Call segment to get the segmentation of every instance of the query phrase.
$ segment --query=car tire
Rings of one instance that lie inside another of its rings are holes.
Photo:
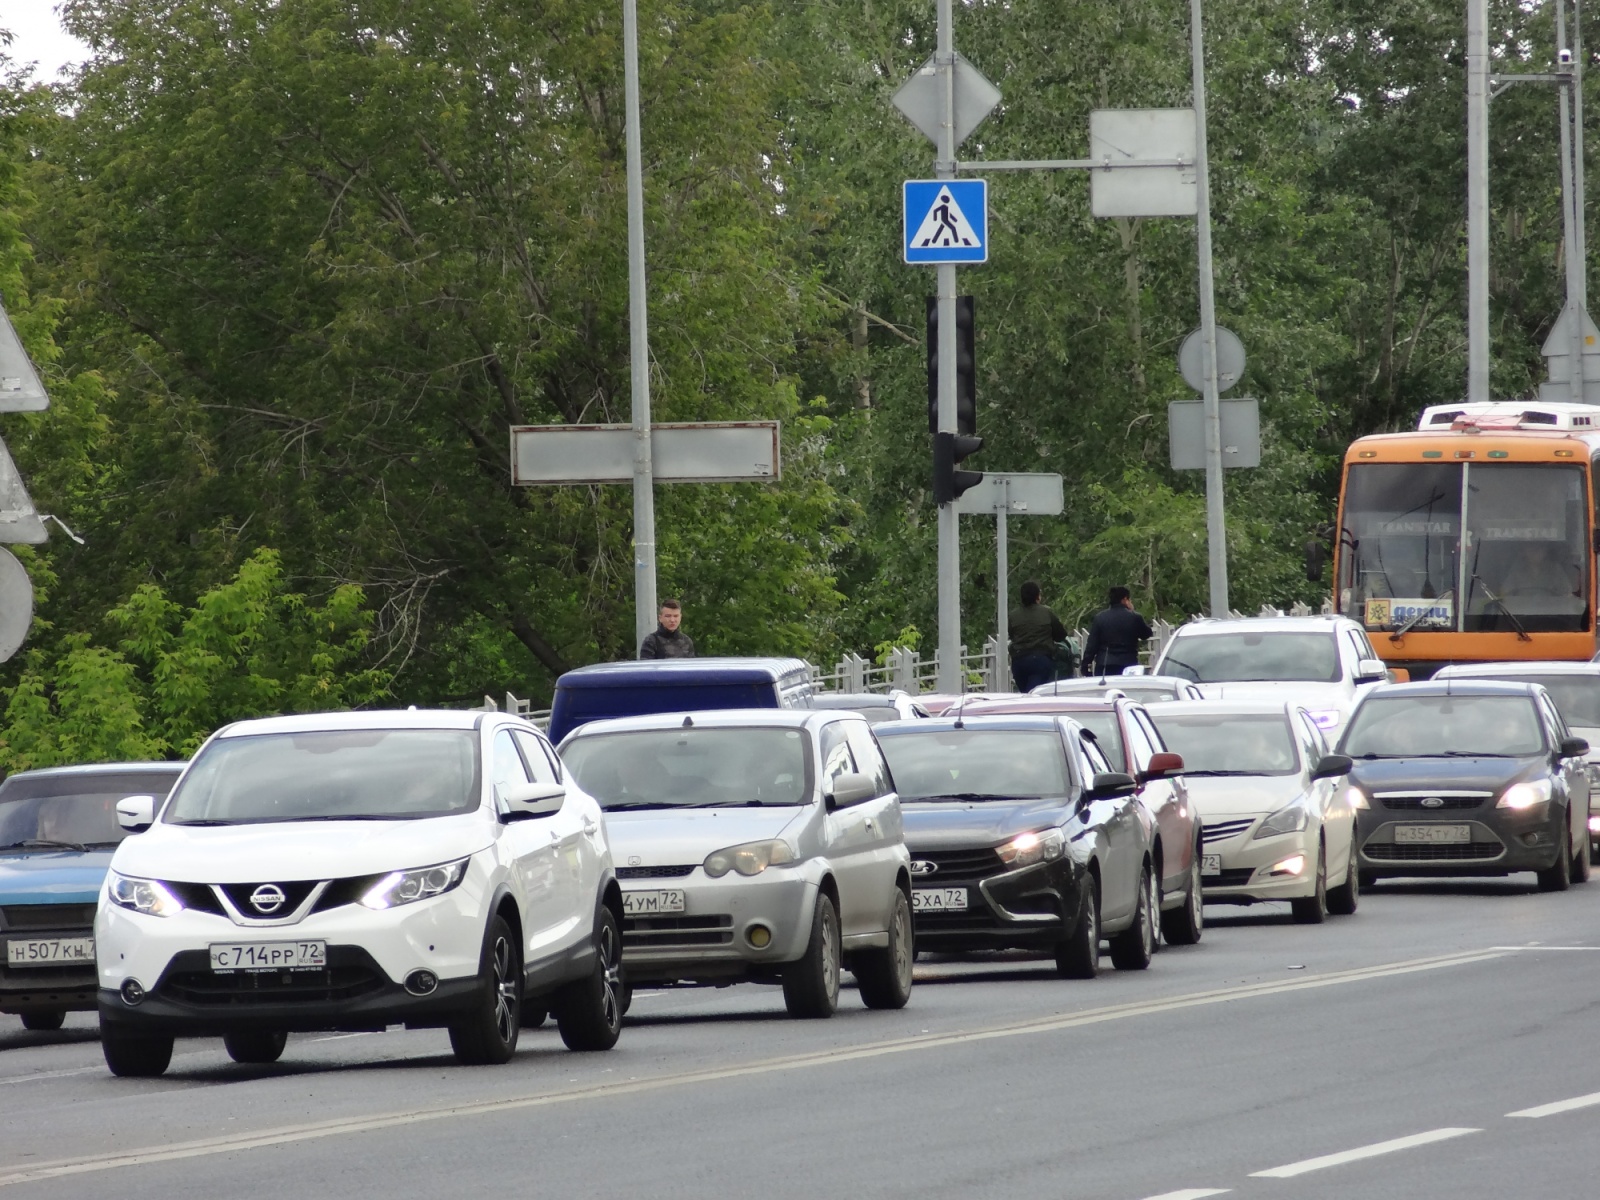
[[[174,1046],[173,1036],[131,1034],[101,1023],[101,1039],[103,1056],[110,1071],[118,1077],[157,1077],[163,1074],[169,1066]]]
[[[286,1047],[287,1033],[283,1031],[263,1030],[242,1030],[225,1034],[223,1039],[225,1050],[234,1062],[242,1064],[264,1065],[278,1062]]]
[[[1193,945],[1201,940],[1204,925],[1202,884],[1200,872],[1200,848],[1197,843],[1194,852],[1183,902],[1179,908],[1162,912],[1161,919],[1162,934],[1170,945]]]
[[[1055,959],[1058,974],[1065,978],[1086,980],[1095,978],[1098,972],[1100,935],[1098,886],[1095,876],[1085,872],[1082,889],[1082,911],[1072,933],[1057,946]]]
[[[830,1018],[837,1008],[840,965],[840,941],[838,919],[833,902],[827,894],[819,890],[814,908],[810,937],[805,954],[799,961],[786,967],[781,976],[786,1009],[792,1017],[806,1019]]]
[[[1156,920],[1155,915],[1156,907],[1153,871],[1148,861],[1142,867],[1139,883],[1139,894],[1133,921],[1127,929],[1109,938],[1112,961],[1118,970],[1143,970],[1149,967],[1154,951]]]
[[[1571,887],[1571,860],[1570,826],[1564,818],[1562,825],[1562,836],[1556,859],[1551,867],[1537,872],[1539,890],[1546,892],[1563,892]]]
[[[1294,920],[1298,923],[1307,924],[1319,924],[1324,922],[1328,913],[1328,900],[1326,882],[1326,850],[1325,843],[1319,840],[1314,891],[1310,896],[1291,899],[1291,907]]]
[[[24,1029],[31,1031],[55,1031],[62,1028],[66,1014],[64,1010],[50,1009],[41,1009],[23,1012],[20,1017]]]
[[[1588,882],[1592,873],[1592,853],[1590,840],[1586,827],[1585,834],[1580,840],[1580,844],[1573,856],[1571,868],[1571,882],[1575,884]]]
[[[897,887],[888,930],[888,945],[884,948],[858,952],[852,959],[852,970],[863,1002],[867,1008],[887,1010],[904,1008],[910,997],[913,980],[912,920],[909,900]]]
[[[621,995],[624,985],[622,973],[622,939],[616,915],[603,905],[595,935],[595,966],[587,977],[565,986],[558,995],[558,1003],[552,1006],[561,1038],[569,1050],[595,1053],[611,1049],[619,1039],[624,1008]]]
[[[522,961],[517,939],[506,919],[497,913],[489,921],[480,960],[480,990],[463,1016],[448,1026],[450,1042],[458,1061],[466,1065],[497,1065],[510,1061],[515,1052],[521,1026]]]
[[[1358,909],[1361,887],[1360,872],[1357,866],[1356,850],[1352,843],[1346,877],[1344,884],[1327,891],[1327,906],[1330,913],[1342,916],[1353,915]]]

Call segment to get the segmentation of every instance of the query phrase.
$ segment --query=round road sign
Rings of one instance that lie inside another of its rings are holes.
[[[0,662],[10,659],[23,643],[31,625],[33,600],[33,591],[30,580],[23,566],[11,552],[0,546]]]
[[[1218,325],[1216,332],[1218,383],[1218,394],[1228,391],[1236,385],[1244,373],[1246,365],[1245,351],[1239,337],[1227,329]],[[1179,351],[1178,362],[1183,378],[1195,391],[1204,393],[1202,331],[1197,329],[1187,336]]]

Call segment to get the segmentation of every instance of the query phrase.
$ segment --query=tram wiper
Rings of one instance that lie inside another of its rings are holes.
[[[1428,614],[1425,606],[1420,606],[1418,612],[1411,618],[1389,635],[1389,641],[1397,643]],[[1444,594],[1436,599],[1443,599],[1453,594],[1454,588],[1447,590]]]
[[[1474,573],[1471,578],[1474,583],[1481,586],[1488,600],[1499,606],[1500,610],[1513,626],[1519,640],[1527,642],[1532,641],[1520,619],[1509,608],[1489,587],[1485,581],[1478,575]]]

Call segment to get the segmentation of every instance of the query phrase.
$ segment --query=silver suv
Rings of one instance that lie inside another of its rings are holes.
[[[576,780],[604,809],[623,893],[625,983],[724,984],[742,979],[781,984],[790,1015],[827,1018],[836,1009],[841,965],[853,973],[868,1008],[900,1008],[909,1000],[912,978],[910,862],[891,776],[865,719],[854,713],[771,710],[729,710],[599,721],[585,725],[564,740],[560,753]]]

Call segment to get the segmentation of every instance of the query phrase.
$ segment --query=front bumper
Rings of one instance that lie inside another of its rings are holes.
[[[30,1011],[89,1011],[95,1008],[96,971],[92,962],[10,966],[9,942],[92,938],[93,903],[72,905],[34,905],[0,904],[0,1013],[17,1014]]]
[[[910,849],[912,859],[938,864],[936,874],[914,879],[913,890],[959,888],[966,890],[967,909],[951,911],[914,910],[913,922],[916,948],[938,952],[960,952],[1003,949],[1051,950],[1075,928],[1081,913],[1084,867],[1069,857],[1008,871],[991,846],[962,851]]]
[[[1518,872],[1544,870],[1554,865],[1560,853],[1562,824],[1567,818],[1567,808],[1549,803],[1524,811],[1493,808],[1494,799],[1485,799],[1480,806],[1465,810],[1420,810],[1399,812],[1384,808],[1382,796],[1374,798],[1374,807],[1358,813],[1359,862],[1361,870],[1378,876],[1499,876]],[[1396,827],[1404,825],[1467,825],[1471,831],[1469,842],[1413,845],[1396,841]]]
[[[804,864],[773,867],[749,878],[733,872],[713,879],[699,865],[683,876],[622,880],[625,907],[630,893],[683,892],[683,911],[626,915],[623,924],[623,963],[629,983],[724,982],[747,978],[777,978],[779,967],[802,958],[809,943],[819,881],[811,877]],[[752,939],[764,928],[770,941],[758,947]]]
[[[1217,855],[1221,857],[1221,873],[1201,875],[1202,896],[1206,902],[1247,904],[1259,901],[1288,900],[1310,896],[1315,892],[1320,829],[1317,825],[1292,833],[1257,838],[1252,835],[1267,814],[1263,813],[1252,820],[1250,825],[1229,837],[1202,844],[1202,856]],[[1282,864],[1297,858],[1301,860],[1298,871],[1290,870]]]

